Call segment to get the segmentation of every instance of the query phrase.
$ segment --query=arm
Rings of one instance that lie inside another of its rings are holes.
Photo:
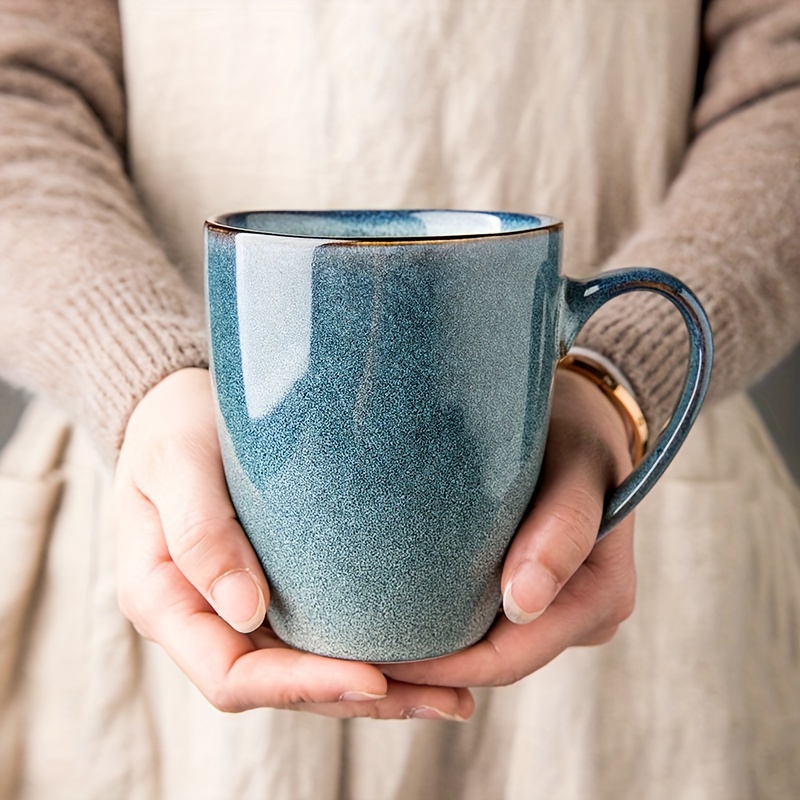
[[[661,263],[695,289],[711,316],[717,347],[713,393],[718,397],[754,381],[800,339],[800,223],[800,4],[792,0],[718,0],[712,3],[705,22],[713,57],[695,119],[696,135],[679,174],[661,207],[638,233],[608,261],[607,268]],[[506,618],[499,620],[483,641],[467,650],[433,662],[389,668],[392,677],[455,686],[508,684],[538,669],[571,645],[604,642],[632,610],[635,582],[630,518],[594,547],[605,491],[630,469],[619,421],[599,392],[574,375],[561,374],[556,383],[551,424],[542,476],[535,500],[508,553],[502,580]],[[605,307],[588,323],[580,342],[608,356],[629,377],[639,393],[653,430],[668,416],[683,377],[683,326],[663,301],[642,293]]]
[[[107,455],[114,455],[124,441],[117,468],[118,580],[121,606],[140,632],[158,641],[214,704],[229,711],[261,706],[300,708],[334,716],[468,718],[473,702],[467,690],[401,684],[388,680],[373,666],[322,658],[290,650],[260,627],[270,593],[259,564],[236,519],[225,485],[214,421],[211,391],[206,364],[206,334],[200,300],[189,291],[149,230],[123,166],[125,115],[119,29],[114,0],[0,0],[0,283],[3,287],[0,320],[0,370],[7,379],[54,398],[90,428]]]
[[[114,0],[88,2],[5,1],[0,6],[0,283],[3,287],[3,308],[0,317],[0,373],[10,381],[52,398],[90,428],[108,457],[118,450],[129,414],[148,389],[175,369],[207,363],[202,307],[197,297],[190,293],[150,232],[126,174],[123,162],[125,123],[120,34]]]
[[[704,29],[712,58],[694,118],[694,137],[681,171],[657,213],[604,266],[610,268],[639,265],[661,265],[693,287],[708,313],[714,330],[716,356],[709,398],[719,398],[756,382],[800,341],[800,234],[800,4],[791,0],[714,0],[707,12]],[[608,306],[588,322],[579,342],[608,356],[631,381],[654,431],[670,414],[683,377],[684,328],[667,304],[649,295],[632,296],[624,308]]]

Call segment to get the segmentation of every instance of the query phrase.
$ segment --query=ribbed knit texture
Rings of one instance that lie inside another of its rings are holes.
[[[143,217],[127,177],[122,158],[125,127],[120,40],[115,2],[19,2],[0,4],[0,284],[3,288],[0,330],[0,369],[6,379],[47,395],[63,405],[95,433],[96,440],[109,457],[118,449],[130,410],[149,388],[176,368],[207,364],[203,311],[199,298],[190,292],[162,252]]]
[[[207,363],[201,302],[170,263],[143,217],[123,164],[125,120],[117,10],[112,0],[0,0],[0,283],[3,287],[0,326],[0,373],[8,379],[54,398],[88,426],[108,454],[118,448],[129,413],[148,388],[172,370]],[[705,24],[713,59],[695,121],[697,138],[665,202],[624,247],[607,260],[607,267],[641,264],[661,265],[691,283],[710,313],[718,347],[712,390],[716,398],[743,387],[774,365],[800,338],[800,235],[800,4],[793,0],[715,0]],[[665,420],[683,377],[682,324],[662,300],[641,296],[612,304],[590,322],[580,341],[617,362],[636,390],[652,426]]]
[[[713,57],[695,117],[695,139],[680,173],[659,211],[606,263],[605,268],[658,264],[684,280],[695,290],[711,319],[716,352],[710,398],[718,398],[750,384],[764,374],[800,340],[800,126],[800,2],[716,0],[706,18],[706,35]],[[664,299],[640,293],[609,305],[591,319],[580,338],[580,343],[606,354],[630,379],[651,425],[657,428],[666,420],[675,402],[685,368],[685,336],[679,316]]]

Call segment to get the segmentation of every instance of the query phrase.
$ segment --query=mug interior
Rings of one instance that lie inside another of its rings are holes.
[[[211,224],[227,229],[287,236],[328,239],[380,240],[430,238],[464,238],[539,230],[559,225],[559,221],[552,217],[499,212],[446,210],[349,210],[345,211],[259,211],[228,213],[210,219]]]

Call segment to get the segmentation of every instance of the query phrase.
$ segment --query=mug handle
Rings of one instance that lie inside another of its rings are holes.
[[[696,297],[686,285],[673,276],[653,268],[636,267],[607,272],[586,280],[564,279],[564,301],[562,317],[562,356],[566,353],[588,318],[606,302],[620,295],[634,291],[648,291],[657,293],[669,299],[682,315],[690,337],[689,366],[683,389],[671,418],[636,468],[606,499],[598,540],[607,534],[639,503],[670,464],[695,421],[708,388],[713,358],[713,339],[707,315]]]

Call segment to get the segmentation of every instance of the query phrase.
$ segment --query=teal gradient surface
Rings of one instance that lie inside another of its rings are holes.
[[[369,661],[398,661],[433,657],[465,647],[481,638],[497,615],[502,558],[530,499],[542,461],[554,368],[598,300],[560,276],[561,224],[549,218],[469,212],[410,211],[406,212],[245,212],[210,221],[206,226],[207,282],[213,371],[226,476],[238,515],[264,567],[272,592],[268,618],[275,632],[292,646],[326,655]],[[625,291],[638,285],[628,273]]]

